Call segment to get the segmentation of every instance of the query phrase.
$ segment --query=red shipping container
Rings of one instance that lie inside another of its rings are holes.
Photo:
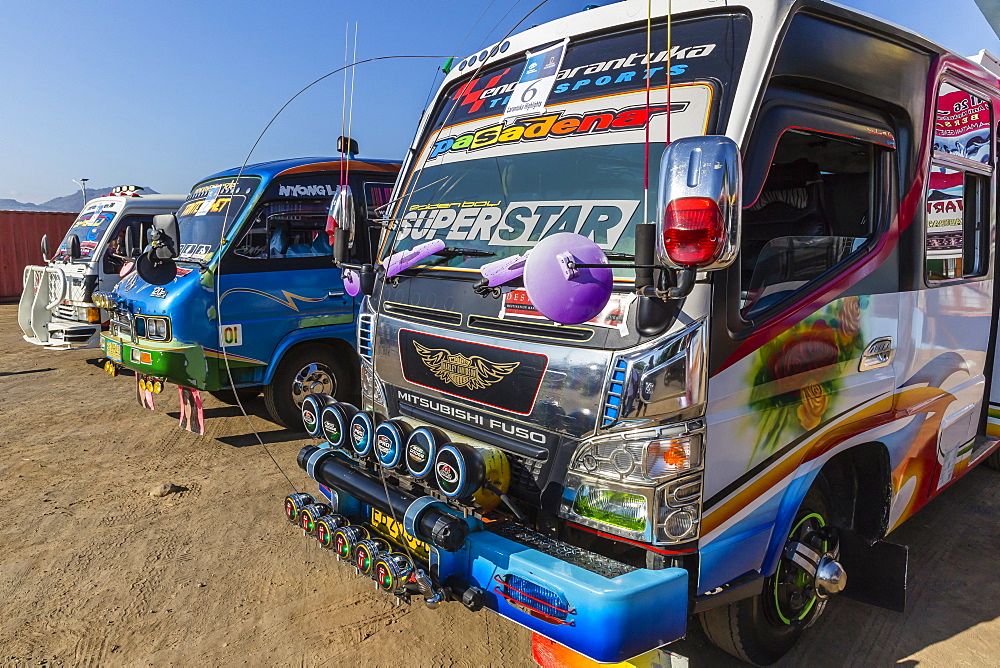
[[[23,270],[26,265],[39,265],[43,263],[40,247],[40,241],[43,235],[48,235],[50,249],[54,252],[78,214],[74,213],[23,211],[0,211],[0,302],[19,301],[22,292]]]

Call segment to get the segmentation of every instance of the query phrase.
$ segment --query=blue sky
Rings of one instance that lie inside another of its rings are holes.
[[[470,0],[448,4],[423,0],[325,0],[214,2],[190,0],[104,0],[100,2],[7,0],[0,2],[0,197],[37,202],[74,191],[72,179],[89,178],[91,187],[142,183],[163,192],[186,192],[195,181],[211,173],[241,164],[267,121],[302,86],[343,64],[345,23],[359,23],[358,59],[387,55],[467,55],[501,37],[540,0]],[[386,61],[357,68],[353,128],[363,156],[402,158],[430,92],[441,80],[435,73],[444,59]],[[341,129],[343,81],[337,74],[301,96],[281,115],[255,150],[252,161],[308,155],[332,155]],[[984,47],[1000,55],[1000,43],[972,0],[956,0],[945,5],[939,0],[851,0],[845,3],[905,26],[967,56]],[[589,0],[550,0],[524,23],[524,27],[581,10]]]

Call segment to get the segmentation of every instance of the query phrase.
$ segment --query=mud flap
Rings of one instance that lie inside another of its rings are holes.
[[[149,410],[155,410],[154,396],[152,391],[147,388],[146,382],[150,379],[142,373],[135,373],[136,385],[136,398],[137,402],[140,406]]]
[[[204,414],[202,401],[199,390],[190,387],[178,386],[180,409],[180,418],[179,416],[180,427],[193,433],[200,435],[204,435]]]
[[[897,612],[904,612],[906,597],[906,589],[908,554],[908,547],[882,541],[870,545],[853,532],[846,531],[840,533],[840,561],[847,573],[847,585],[843,592],[844,596],[865,603]]]

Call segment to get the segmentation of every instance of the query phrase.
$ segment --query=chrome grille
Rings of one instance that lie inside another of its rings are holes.
[[[372,361],[372,330],[373,314],[369,313],[365,313],[359,316],[358,323],[358,350],[361,357],[370,362]]]
[[[541,461],[506,452],[511,471],[511,481],[510,494],[516,498],[528,501],[537,502],[541,492],[539,484],[543,462]]]

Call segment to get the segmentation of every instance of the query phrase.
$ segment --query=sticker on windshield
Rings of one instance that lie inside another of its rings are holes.
[[[205,199],[194,214],[196,216],[203,216],[210,212],[216,204],[216,200],[221,189],[221,185],[216,185],[211,187]]]
[[[541,114],[519,115],[515,118],[492,118],[451,127],[425,146],[426,162],[428,166],[476,159],[572,148],[644,143],[648,126],[650,142],[664,142],[666,138],[666,118],[669,112],[672,138],[702,135],[707,129],[713,93],[710,84],[697,83],[671,86],[671,103],[666,102],[662,91],[657,91],[657,99],[647,106],[644,93],[628,93],[569,103],[558,109],[547,109]]]
[[[412,239],[422,241],[441,239],[450,242],[486,241],[492,246],[532,246],[541,239],[562,232],[573,232],[591,239],[604,250],[614,248],[640,204],[640,200],[602,200],[523,201],[510,202],[504,207],[501,201],[471,201],[413,206],[402,218],[398,240]]]
[[[569,39],[565,39],[556,45],[537,53],[528,51],[526,64],[518,81],[511,92],[503,114],[504,119],[520,114],[540,112],[544,109],[559,73]]]

